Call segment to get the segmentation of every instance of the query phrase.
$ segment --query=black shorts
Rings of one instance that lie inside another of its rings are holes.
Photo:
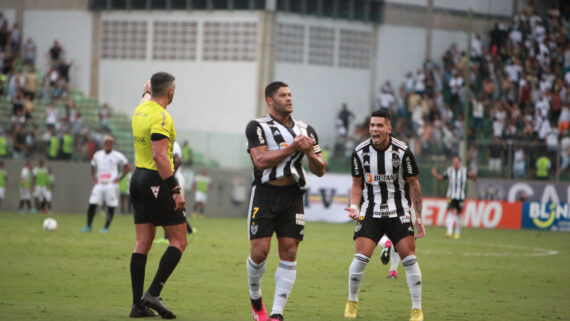
[[[300,189],[297,184],[282,187],[265,184],[257,184],[252,189],[252,196],[248,214],[249,240],[254,239],[267,237],[271,237],[275,231],[278,238],[287,237],[303,240],[304,232],[304,218],[303,193]]]
[[[357,221],[353,238],[354,240],[358,237],[365,237],[370,239],[377,243],[385,233],[393,244],[397,244],[400,240],[409,235],[414,235],[414,230],[410,216],[400,216],[393,218],[373,218],[372,215],[366,215],[363,220]]]
[[[448,199],[448,209],[456,209],[457,213],[457,214],[461,214],[463,210],[464,202],[464,200],[458,199]]]
[[[159,175],[157,171],[140,168],[136,168],[132,176],[130,187],[130,195],[134,213],[134,224],[151,223],[156,226],[162,226],[175,225],[185,223],[185,211],[174,211],[175,203],[167,186]]]

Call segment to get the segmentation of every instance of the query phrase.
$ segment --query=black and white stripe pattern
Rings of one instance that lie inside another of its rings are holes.
[[[405,178],[408,176],[413,176],[417,175],[417,166],[406,144],[398,139],[391,137],[387,148],[382,151],[376,150],[372,145],[371,138],[357,146],[353,155],[353,176],[363,178],[363,185],[361,205],[361,216],[371,215],[376,218],[383,217],[395,217],[405,215],[409,215],[411,204],[411,199],[409,193],[409,187]]]
[[[264,144],[266,144],[269,151],[276,150],[284,148],[293,143],[294,138],[298,135],[302,134],[311,137],[311,133],[308,133],[309,126],[304,122],[292,119],[293,126],[289,127],[282,124],[270,116],[255,120],[259,126],[261,132],[257,134],[263,136]],[[302,165],[302,160],[305,153],[299,152],[295,152],[287,157],[276,166],[272,168],[262,170],[254,169],[254,183],[266,183],[273,180],[288,176],[292,176],[299,185],[301,189],[305,189],[306,185],[305,172]],[[321,153],[321,149],[316,141],[312,149],[317,153]]]
[[[467,170],[464,166],[456,170],[453,166],[449,166],[446,171],[444,177],[449,180],[448,185],[447,194],[447,198],[461,200],[465,200],[465,190],[468,177]]]

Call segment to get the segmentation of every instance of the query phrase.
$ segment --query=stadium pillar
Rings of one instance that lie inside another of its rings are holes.
[[[258,68],[257,101],[257,116],[262,116],[267,113],[266,110],[266,106],[264,94],[264,87],[270,82],[274,80],[274,68],[275,64],[274,43],[274,33],[276,16],[275,11],[263,10],[260,14],[261,27],[260,38],[258,38],[259,47],[257,64],[258,62]]]
[[[90,90],[89,95],[92,97],[98,97],[98,91],[99,69],[100,50],[101,28],[101,17],[99,11],[93,11],[92,28],[92,47],[91,45],[92,50],[90,72]]]
[[[471,57],[472,25],[472,10],[473,9],[469,8],[467,17],[468,21],[467,31],[468,35],[467,44],[467,62],[465,68],[465,103],[463,117],[464,115],[464,130],[463,145],[461,149],[461,155],[463,166],[467,166],[467,153],[468,147],[469,117],[470,107],[471,103],[470,86],[470,75],[471,63],[470,65]]]
[[[434,21],[434,0],[428,0],[427,13],[426,37],[425,55],[426,59],[431,59],[432,57],[432,37]]]

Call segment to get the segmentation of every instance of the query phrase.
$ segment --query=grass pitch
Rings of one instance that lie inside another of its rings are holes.
[[[133,217],[117,215],[108,235],[97,233],[105,218],[96,216],[93,233],[78,233],[85,220],[84,215],[52,215],[60,225],[56,232],[42,231],[43,215],[0,213],[0,320],[128,320],[131,302],[129,262],[134,243]],[[423,312],[426,320],[568,320],[570,316],[568,301],[570,297],[570,233],[465,229],[461,240],[448,240],[443,237],[444,229],[427,228],[427,237],[417,242],[417,254],[423,277]],[[162,293],[165,303],[183,320],[251,320],[245,264],[249,249],[245,219],[196,219],[191,222],[198,230]],[[347,295],[347,273],[354,252],[352,238],[353,224],[329,224],[307,222],[306,237],[299,250],[297,280],[284,313],[287,321],[342,320]],[[411,305],[404,270],[400,265],[398,280],[386,279],[387,267],[380,263],[378,250],[367,267],[361,290],[359,320],[408,320]],[[274,281],[273,277],[277,262],[276,249],[272,248],[262,286],[266,306],[269,311],[273,300]],[[149,285],[166,245],[155,245],[151,251],[147,265],[145,288]]]

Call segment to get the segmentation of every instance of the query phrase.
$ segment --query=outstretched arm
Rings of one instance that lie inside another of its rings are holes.
[[[432,175],[437,179],[441,181],[443,181],[445,178],[437,172],[435,168],[432,167],[431,172]]]

